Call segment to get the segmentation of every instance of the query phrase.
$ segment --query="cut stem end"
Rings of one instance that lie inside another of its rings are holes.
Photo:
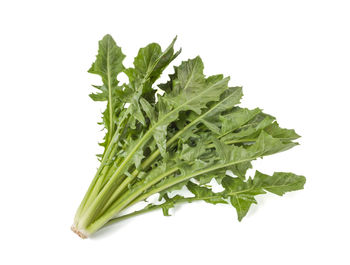
[[[77,229],[75,225],[72,225],[71,228],[72,231],[77,234],[80,238],[84,239],[88,238],[88,236],[86,232],[81,230]]]

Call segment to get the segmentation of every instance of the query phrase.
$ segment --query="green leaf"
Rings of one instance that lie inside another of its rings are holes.
[[[225,177],[222,182],[222,184],[225,189],[223,196],[228,197],[231,203],[236,209],[238,215],[238,219],[240,222],[247,213],[252,203],[257,203],[255,197],[256,195],[263,194],[267,191],[281,196],[287,192],[303,189],[305,182],[305,177],[293,174],[293,173],[276,172],[271,176],[263,174],[258,171],[256,171],[254,179],[249,179],[245,182],[238,178]]]
[[[224,177],[222,184],[225,189],[224,196],[228,196],[232,205],[236,208],[239,222],[247,213],[252,203],[257,203],[254,196],[265,193],[267,191],[274,193],[278,195],[282,195],[286,192],[292,191],[299,190],[304,188],[305,181],[305,177],[296,175],[292,173],[276,172],[271,176],[263,174],[258,171],[255,174],[254,180],[250,179],[246,182],[244,182],[238,178]]]
[[[134,64],[135,69],[139,75],[144,76],[150,75],[148,74],[153,71],[155,63],[156,64],[158,60],[158,59],[162,53],[160,45],[156,43],[152,43],[143,48],[140,49],[137,56],[135,57]]]
[[[241,126],[245,124],[253,118],[258,114],[262,112],[261,111],[258,107],[252,110],[250,110],[246,108],[237,108],[239,107],[235,108],[233,112],[227,114],[222,116],[220,116],[220,121],[222,125],[221,129],[221,133],[224,134],[228,132],[230,132],[240,128]]]
[[[160,97],[156,105],[159,114],[157,122],[155,126],[157,128],[156,133],[156,139],[157,144],[164,156],[166,148],[166,143],[165,139],[167,134],[167,126],[172,122],[177,119],[180,111],[185,111],[189,110],[193,111],[198,115],[202,113],[202,110],[206,108],[206,104],[220,100],[220,95],[228,88],[227,84],[229,79],[221,76],[209,82],[206,81],[203,72],[203,64],[200,58],[196,56],[196,58],[182,63],[177,69],[174,79],[174,88],[170,93]]]
[[[259,186],[255,186],[252,180],[250,178],[246,183],[239,178],[225,177],[222,181],[222,185],[225,189],[225,195],[229,198],[231,203],[236,209],[239,221],[241,221],[248,211],[252,203],[257,203],[254,196],[265,193],[263,189]]]
[[[208,109],[200,115],[198,115],[193,112],[189,113],[191,114],[184,115],[185,112],[182,112],[184,116],[179,116],[187,122],[186,117],[192,122],[181,128],[177,134],[178,137],[185,141],[192,137],[197,137],[194,130],[197,130],[198,124],[202,123],[211,130],[215,131],[216,124],[213,124],[213,128],[210,128],[213,120],[219,113],[230,109],[237,104],[238,104],[242,96],[242,91],[241,87],[232,87],[225,90],[218,102],[212,102],[208,104]]]
[[[120,47],[116,43],[110,35],[105,35],[101,41],[99,41],[99,48],[98,53],[96,57],[96,61],[92,65],[88,72],[91,73],[100,75],[104,84],[106,85],[110,84],[111,86],[115,86],[117,82],[117,75],[125,69],[122,63],[125,57],[125,56],[122,52]]]
[[[187,110],[192,110],[199,115],[209,102],[219,101],[221,94],[228,88],[227,85],[230,78],[224,78],[221,76],[209,82],[205,79],[203,72],[203,63],[199,56],[195,58],[184,62],[177,68],[176,76],[173,82],[174,86],[170,94],[165,94],[162,98],[166,104],[161,107],[170,108],[174,108],[176,107],[182,111]],[[166,112],[163,109],[160,113],[160,117],[165,116]]]
[[[210,151],[211,156],[208,156],[207,160],[203,161],[205,157],[198,159],[193,162],[186,163],[185,161],[178,163],[173,166],[181,169],[181,173],[174,176],[172,175],[164,179],[156,185],[154,187],[152,194],[160,192],[168,192],[176,187],[177,190],[184,184],[192,178],[200,179],[202,175],[205,176],[206,181],[208,181],[208,175],[211,175],[212,177],[223,176],[225,171],[230,169],[234,166],[243,163],[249,162],[263,156],[269,155],[283,151],[293,147],[297,144],[293,142],[287,142],[276,139],[262,131],[254,144],[248,147],[236,146],[229,146],[224,144],[218,140],[212,139],[217,142],[218,146],[214,151]]]
[[[266,191],[274,193],[278,195],[282,195],[287,192],[303,189],[305,182],[305,177],[293,174],[294,173],[275,172],[272,176],[266,175],[256,171],[254,179],[249,178],[246,182],[239,178],[234,178],[226,176],[222,181],[222,186],[226,189],[222,192],[216,193],[210,189],[196,184],[191,181],[187,183],[187,189],[196,196],[192,197],[184,197],[180,195],[177,195],[170,199],[166,193],[164,196],[165,202],[158,205],[152,204],[147,205],[141,212],[161,208],[165,216],[169,216],[169,209],[173,208],[176,204],[189,203],[202,200],[214,204],[222,203],[227,204],[226,198],[237,211],[238,220],[241,221],[247,214],[252,204],[257,204],[255,197],[266,193]]]
[[[247,170],[253,167],[251,162],[242,162],[244,163],[240,163],[232,166],[228,168],[233,174],[242,179],[245,179],[245,177]]]
[[[280,152],[285,151],[297,145],[298,145],[298,143],[290,141],[283,141],[277,138],[274,138],[270,135],[263,131],[262,131],[259,136],[255,144],[248,148],[250,153],[254,153],[260,156],[264,156],[274,154]]]
[[[212,103],[209,108],[210,110],[209,112],[201,121],[208,129],[217,134],[220,134],[220,127],[222,126],[221,123],[220,118],[221,118],[220,114],[233,109],[239,103],[242,96],[243,96],[242,89],[241,87],[231,87],[225,91],[221,96],[220,100],[220,104],[214,104]],[[214,76],[213,75],[212,80],[214,80],[220,76]]]
[[[123,92],[122,90],[118,85],[117,75],[125,69],[122,63],[125,57],[120,48],[110,35],[106,35],[99,43],[99,49],[95,61],[87,72],[101,76],[103,84],[102,86],[94,86],[102,92],[95,94],[91,94],[90,96],[93,100],[102,101],[107,101],[107,106],[106,111],[103,112],[103,120],[107,131],[103,145],[107,147],[115,131],[116,115],[117,110],[122,106],[121,102],[117,100],[117,95]]]
[[[156,114],[154,109],[152,105],[145,99],[144,98],[140,98],[140,103],[144,112],[145,112],[151,123],[153,123],[156,119]]]
[[[255,115],[251,115],[254,117],[247,122],[248,123],[241,124],[239,128],[235,128],[234,130],[229,130],[225,131],[220,134],[220,139],[226,142],[227,141],[235,141],[243,139],[253,139],[257,138],[263,129],[272,124],[275,119],[273,116],[268,115],[259,112]]]
[[[154,103],[156,90],[152,89],[152,84],[158,79],[164,69],[179,55],[180,51],[174,53],[174,48],[173,48],[176,38],[175,38],[166,50],[162,52],[161,48],[157,43],[152,43],[143,48],[140,49],[134,60],[134,68],[125,69],[124,71],[129,78],[129,83],[126,87],[124,94],[126,95],[126,99],[130,104],[127,114],[131,116],[129,123],[132,129],[136,129],[136,120],[145,126],[146,122],[140,104],[141,97],[148,102]]]
[[[140,76],[144,77],[146,76],[150,78],[151,83],[157,80],[166,66],[172,61],[180,54],[181,50],[175,53],[173,48],[176,40],[176,36],[167,49],[163,53],[160,46],[160,45],[156,43],[152,43],[143,48],[140,49],[138,54],[135,58],[134,63],[135,70]]]
[[[174,207],[176,203],[180,202],[184,197],[179,195],[177,195],[172,198],[169,198],[167,195],[163,197],[166,201],[166,202],[161,204],[161,206],[163,213],[164,216],[172,216],[169,214],[169,210]]]
[[[192,147],[185,143],[182,148],[180,155],[180,159],[187,161],[194,161],[201,155],[206,151],[205,148],[205,144],[204,142],[199,140],[196,145],[197,146]]]
[[[227,201],[226,201],[217,195],[219,194],[213,192],[211,189],[197,185],[190,181],[186,185],[189,191],[194,194],[196,198],[200,198],[200,199],[205,201],[209,203],[216,204],[220,203],[227,204]]]
[[[288,192],[299,190],[303,188],[306,181],[305,177],[303,176],[296,175],[292,173],[276,172],[271,176],[262,173],[257,170],[255,174],[254,181],[255,185],[259,185],[263,187],[267,191],[275,194],[281,196]]]
[[[92,93],[89,95],[92,100],[97,101],[108,101],[108,89],[105,85],[99,86],[94,85],[92,86],[101,91],[99,92],[101,93]]]
[[[280,128],[277,122],[275,122],[270,125],[264,128],[265,133],[266,132],[275,138],[278,138],[284,140],[294,140],[299,138],[300,136],[292,129],[288,129]]]
[[[130,82],[130,87],[134,92],[141,89],[142,90],[137,92],[150,102],[154,102],[155,98],[155,91],[152,87],[152,85],[160,76],[165,68],[180,54],[181,50],[174,53],[174,46],[176,38],[170,44],[163,53],[160,46],[160,45],[156,43],[152,43],[143,48],[140,49],[137,55],[134,60],[134,68],[129,68],[124,71],[129,78]]]

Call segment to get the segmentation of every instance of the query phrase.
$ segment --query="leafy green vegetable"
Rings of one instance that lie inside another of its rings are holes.
[[[162,93],[157,93],[155,83],[167,66],[180,54],[181,50],[175,52],[174,47],[176,37],[164,52],[158,44],[153,43],[141,48],[135,58],[133,67],[125,68],[122,63],[125,56],[110,35],[106,35],[99,43],[99,48],[96,60],[88,72],[99,75],[102,79],[102,85],[93,86],[99,91],[89,96],[95,101],[103,101],[107,103],[102,119],[106,134],[102,143],[104,150],[100,157],[100,166],[77,211],[72,230],[82,237],[87,237],[104,226],[138,214],[162,208],[164,215],[169,215],[169,209],[180,203],[202,200],[214,204],[230,204],[236,209],[239,221],[246,215],[251,205],[256,202],[255,196],[269,192],[282,196],[286,192],[302,189],[306,178],[290,173],[277,172],[270,176],[256,171],[254,178],[248,178],[247,171],[251,168],[253,160],[287,150],[298,144],[294,140],[300,137],[292,130],[280,128],[274,117],[264,113],[259,107],[252,110],[238,106],[243,95],[241,87],[229,87],[229,78],[222,75],[205,76],[203,63],[200,57],[188,60],[175,67],[169,81],[157,86]],[[149,203],[144,209],[123,216],[121,211],[158,193],[161,204]],[[182,190],[184,186],[195,196],[187,197],[179,195],[171,197],[171,191]],[[207,184],[214,179],[223,188],[223,192],[214,192]],[[118,75],[123,72],[127,75],[129,83],[119,84]],[[228,172],[234,173],[235,177],[229,176]]]

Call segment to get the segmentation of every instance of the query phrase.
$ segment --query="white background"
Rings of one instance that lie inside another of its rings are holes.
[[[0,8],[0,149],[1,179],[0,190],[1,264],[306,264],[349,264],[349,162],[350,8],[345,1],[150,1],[1,1]],[[307,176],[305,190],[288,194],[281,198],[273,195],[260,196],[246,218],[239,224],[234,208],[195,203],[178,207],[173,217],[163,217],[161,212],[155,212],[122,222],[97,234],[92,239],[82,240],[70,231],[74,213],[90,182],[98,164],[95,155],[99,150],[97,143],[102,137],[98,123],[102,106],[90,100],[91,84],[97,84],[99,79],[86,73],[97,53],[97,41],[110,32],[128,56],[125,64],[129,66],[139,47],[155,41],[164,47],[178,34],[177,46],[184,49],[175,64],[200,54],[206,66],[206,74],[224,73],[231,76],[231,85],[243,85],[245,95],[242,105],[250,107],[258,106],[277,117],[282,127],[294,128],[302,137],[299,146],[289,151],[255,162],[256,168],[266,173],[277,171],[289,171]]]

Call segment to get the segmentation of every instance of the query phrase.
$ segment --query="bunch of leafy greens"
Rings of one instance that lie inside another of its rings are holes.
[[[135,215],[161,208],[165,216],[169,214],[169,209],[177,204],[202,200],[214,204],[230,204],[236,209],[239,221],[246,215],[251,205],[256,202],[255,196],[269,192],[279,195],[304,188],[305,177],[289,173],[276,172],[271,176],[256,171],[254,178],[246,178],[246,171],[253,166],[250,162],[261,157],[277,153],[294,147],[297,143],[293,141],[299,137],[294,130],[280,128],[274,117],[264,113],[259,108],[249,109],[238,106],[243,93],[241,87],[229,87],[229,78],[222,75],[214,75],[207,77],[203,74],[203,63],[199,57],[182,62],[169,77],[169,82],[157,86],[163,92],[158,94],[155,83],[167,66],[180,54],[181,50],[174,52],[174,40],[163,52],[158,44],[152,43],[140,49],[131,68],[125,68],[122,60],[126,57],[110,35],[106,35],[99,43],[99,48],[96,60],[88,71],[102,77],[102,85],[94,86],[99,92],[89,95],[93,100],[107,102],[106,109],[103,113],[103,124],[107,133],[102,144],[104,150],[100,157],[100,166],[77,211],[72,230],[82,237],[87,237],[104,226]],[[144,209],[124,215],[120,213],[128,207],[145,200],[153,194],[159,194],[160,204],[149,203]],[[177,195],[171,197],[171,191],[180,190],[185,186],[194,195],[189,197]],[[214,192],[209,184],[214,179],[224,189],[220,192]],[[121,84],[117,78],[119,73],[126,73],[130,83]]]

